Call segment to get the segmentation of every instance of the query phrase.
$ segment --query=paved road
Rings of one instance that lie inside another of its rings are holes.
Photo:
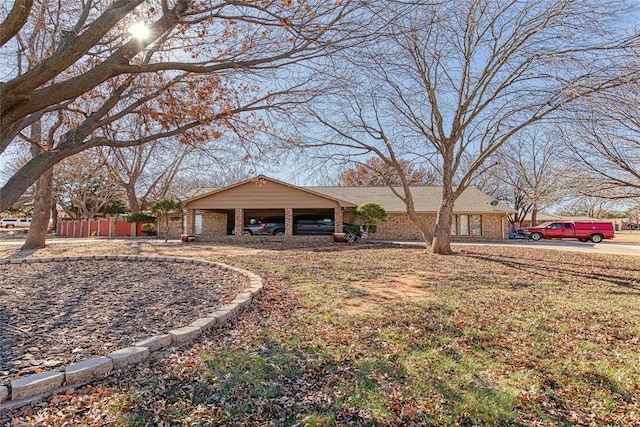
[[[640,243],[615,243],[607,241],[597,244],[590,242],[583,242],[567,240],[543,240],[539,241],[519,240],[510,240],[502,242],[453,242],[451,246],[468,245],[493,245],[550,249],[591,253],[610,254],[640,256]],[[424,243],[413,241],[392,242],[394,243],[403,244],[420,245],[424,246]]]
[[[640,256],[640,243],[616,243],[607,241],[597,244],[589,242],[583,242],[567,240],[544,240],[540,241],[516,240],[510,240],[503,242],[476,242],[452,243],[453,246],[460,245],[505,245],[518,247],[541,248],[590,253],[611,254]],[[107,241],[119,240],[133,242],[140,241],[129,239],[90,239],[52,238],[47,240],[47,245],[56,243],[97,244]],[[23,244],[24,239],[10,239],[4,240],[0,239],[0,246],[19,246]],[[394,242],[396,243],[416,245],[424,245],[424,243],[412,241],[413,242]],[[164,240],[148,240],[144,239],[145,243],[159,242],[164,243]],[[169,240],[169,242],[179,242],[179,240]]]
[[[590,242],[583,242],[567,240],[544,240],[540,241],[514,240],[504,242],[490,243],[487,244],[502,245],[506,245],[519,247],[540,248],[592,253],[627,255],[640,256],[640,243],[616,243],[607,241],[597,244]],[[483,243],[464,243],[467,244],[485,244]],[[461,243],[455,243],[452,245],[463,244]]]

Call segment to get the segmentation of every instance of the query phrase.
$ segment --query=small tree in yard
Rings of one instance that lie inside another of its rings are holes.
[[[151,230],[155,229],[155,223],[157,219],[155,216],[142,212],[137,212],[129,214],[125,217],[126,221],[130,223],[135,223],[137,228],[137,223],[142,223],[142,231],[144,231],[148,236],[150,231]],[[136,234],[137,236],[137,229]]]
[[[165,237],[165,242],[167,242],[171,231],[175,221],[179,220],[182,216],[183,207],[182,206],[182,202],[172,197],[167,197],[159,200],[152,205],[152,211],[159,219],[164,221]]]
[[[368,202],[357,206],[355,213],[355,218],[359,221],[363,222],[365,230],[368,233],[371,227],[377,225],[379,221],[383,221],[387,219],[388,215],[384,208],[383,208],[381,204],[373,202]]]

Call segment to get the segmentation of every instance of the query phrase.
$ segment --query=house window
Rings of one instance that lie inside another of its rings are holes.
[[[459,215],[460,219],[459,228],[459,235],[467,236],[470,234],[469,225],[469,215]]]
[[[471,218],[471,231],[473,236],[481,236],[482,234],[482,216],[480,215],[472,215]]]
[[[198,235],[202,235],[203,215],[199,214],[196,214],[195,217],[194,230],[194,234]]]
[[[199,214],[195,214],[194,230],[194,234],[198,235],[202,235],[202,231],[203,215]],[[182,221],[182,232],[183,234],[187,234],[187,216],[183,214]]]
[[[450,229],[451,235],[457,235],[457,215],[453,215],[452,217],[451,230]]]

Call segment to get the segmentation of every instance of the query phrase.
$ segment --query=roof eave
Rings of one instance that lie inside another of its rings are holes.
[[[342,208],[348,208],[357,207],[357,205],[351,202],[333,197],[329,195],[318,192],[302,187],[298,186],[262,175],[258,175],[258,176],[244,180],[232,185],[214,190],[186,200],[184,203],[185,208],[188,208],[188,204],[197,200],[225,191],[253,182],[259,182],[260,180],[264,180],[279,184],[287,187],[305,192],[326,199],[334,201]]]

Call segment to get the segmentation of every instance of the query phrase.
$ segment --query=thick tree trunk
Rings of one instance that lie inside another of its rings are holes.
[[[48,229],[51,211],[52,197],[53,168],[49,168],[37,179],[34,200],[34,207],[32,215],[32,219],[27,236],[26,240],[21,249],[38,249],[46,247],[46,236]],[[43,149],[39,144],[42,138],[41,122],[37,121],[31,127],[31,132],[30,137],[34,142],[31,150],[33,157],[39,156]]]
[[[440,207],[437,216],[433,242],[432,247],[432,251],[434,254],[447,255],[453,254],[450,243],[452,218],[453,218],[453,210],[455,199],[453,195],[448,193],[445,189]]]
[[[405,170],[396,163],[396,169],[401,180],[404,194],[403,202],[405,202],[409,219],[414,223],[419,230],[428,248],[432,243],[433,235],[427,223],[422,218],[417,215],[415,208],[415,203],[410,188],[409,182],[405,174]]]
[[[532,210],[531,211],[531,221],[530,225],[536,227],[538,224],[537,216],[538,212],[537,206],[533,206]]]
[[[436,225],[434,233],[434,238],[432,246],[432,254],[449,255],[453,254],[450,243],[454,203],[458,196],[458,191],[462,191],[461,187],[454,191],[453,183],[454,171],[453,166],[455,157],[453,151],[455,145],[455,141],[449,141],[446,145],[446,151],[442,153],[443,157],[442,186],[442,197],[436,220]]]
[[[127,194],[128,206],[130,212],[135,213],[140,212],[140,204],[135,192],[135,187],[129,184],[125,184],[125,190]]]
[[[431,246],[433,239],[433,235],[427,223],[421,218],[417,214],[412,205],[411,209],[407,209],[407,213],[410,219],[416,226],[419,230],[427,246]]]
[[[37,181],[35,194],[34,207],[31,224],[24,244],[21,249],[39,249],[46,247],[46,236],[49,224],[52,205],[51,201],[52,195],[52,191],[53,169],[48,169]]]

